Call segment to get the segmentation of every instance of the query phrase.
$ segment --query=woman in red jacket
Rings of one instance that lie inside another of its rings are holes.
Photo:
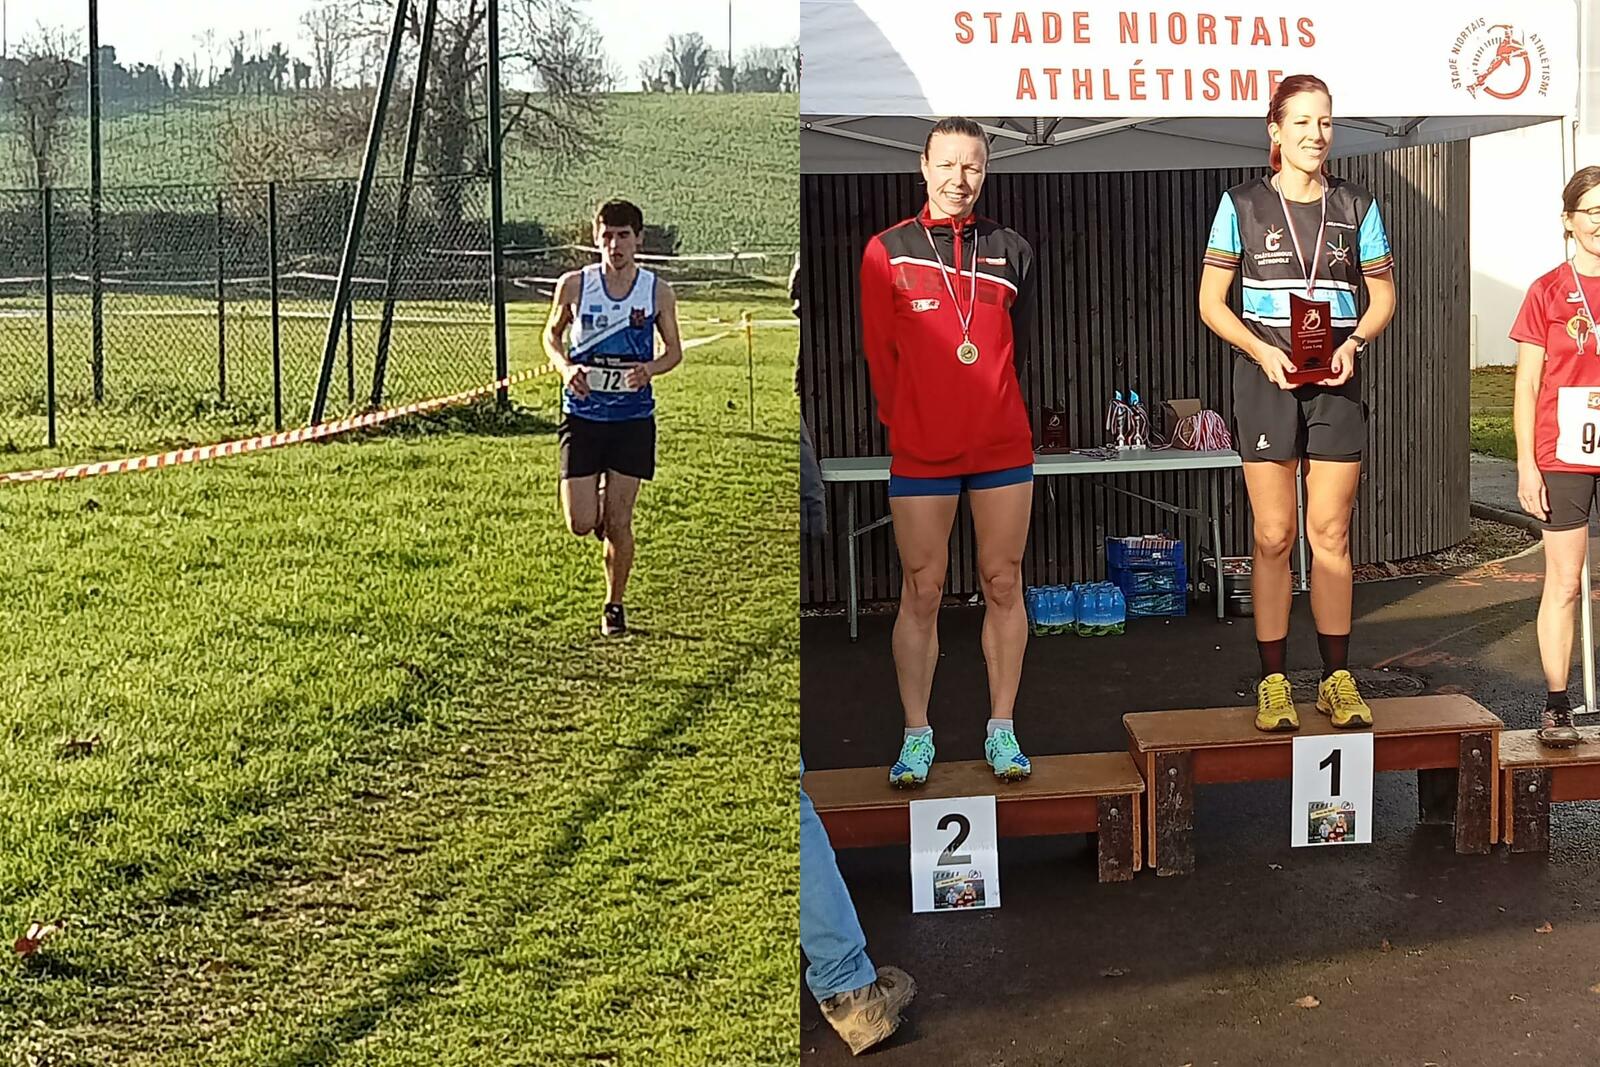
[[[1581,739],[1572,721],[1567,691],[1572,656],[1574,607],[1578,601],[1590,520],[1600,474],[1600,335],[1596,332],[1594,312],[1600,308],[1600,166],[1579,169],[1563,190],[1562,222],[1566,238],[1574,242],[1573,258],[1539,277],[1529,289],[1509,336],[1519,344],[1513,415],[1517,448],[1519,504],[1544,525],[1545,579],[1537,620],[1538,645],[1547,685],[1547,698],[1537,738],[1550,747],[1572,747]]]
[[[985,177],[989,150],[982,127],[966,118],[945,118],[932,127],[920,162],[929,198],[921,213],[872,237],[860,267],[863,337],[878,414],[888,430],[891,457],[890,504],[904,579],[892,646],[906,727],[900,757],[889,772],[892,784],[906,786],[924,783],[934,755],[928,707],[938,650],[937,617],[946,575],[949,538],[960,495],[967,491],[974,522],[981,584],[986,606],[982,638],[991,700],[984,755],[997,776],[1015,781],[1032,770],[1017,741],[1012,718],[1028,633],[1022,594],[1021,559],[1029,526],[1032,496],[1032,433],[1017,375],[1018,346],[1028,315],[1033,250],[1016,232],[973,214]]]

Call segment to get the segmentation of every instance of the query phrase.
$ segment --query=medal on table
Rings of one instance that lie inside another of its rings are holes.
[[[930,231],[924,226],[924,232],[927,237],[940,268],[940,272],[962,331],[962,342],[955,348],[955,354],[959,362],[969,366],[977,362],[980,354],[977,345],[970,340],[970,325],[976,306],[977,249],[974,243],[973,259],[968,306],[964,314],[939,251]],[[958,281],[960,276],[960,265],[957,261],[956,270]],[[956,224],[960,225],[960,220],[955,220]]]
[[[1290,292],[1289,326],[1291,341],[1290,359],[1296,369],[1285,374],[1286,381],[1296,384],[1309,384],[1332,376],[1331,359],[1334,349],[1331,318],[1331,302],[1313,299],[1316,274],[1325,231],[1327,187],[1322,179],[1321,219],[1309,262],[1305,259],[1281,186],[1277,189],[1286,223],[1295,250],[1296,260],[1305,272],[1307,285],[1304,297]]]

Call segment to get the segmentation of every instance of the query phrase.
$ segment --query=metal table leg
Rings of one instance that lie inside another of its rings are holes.
[[[846,532],[848,563],[848,601],[849,635],[852,642],[858,640],[858,582],[857,517],[856,486],[850,482],[847,486],[847,527]]]
[[[1216,618],[1220,621],[1224,619],[1224,589],[1220,527],[1221,497],[1219,484],[1223,469],[1216,469],[1211,472],[1210,485],[1211,506],[1210,521],[1211,552],[1216,565],[1214,589]]]

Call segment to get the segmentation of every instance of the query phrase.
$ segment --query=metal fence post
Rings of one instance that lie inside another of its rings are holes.
[[[219,403],[227,403],[226,376],[225,281],[224,220],[223,191],[219,188],[216,193],[216,291],[217,313],[217,374]]]
[[[503,241],[503,191],[502,120],[500,86],[499,0],[488,0],[487,19],[488,75],[488,151],[491,180],[490,243],[496,380],[503,382],[509,375],[507,336],[507,313],[504,288]],[[501,385],[496,394],[498,407],[503,410],[509,406],[508,386]]]
[[[89,53],[87,67],[89,106],[90,174],[89,231],[88,235],[91,296],[91,355],[94,402],[97,406],[104,402],[104,336],[102,259],[101,102],[98,0],[88,0]]]
[[[278,238],[277,181],[268,181],[268,239],[272,350],[274,432],[283,432],[283,405],[279,271]]]
[[[381,407],[390,345],[398,279],[404,245],[421,123],[425,109],[428,68],[437,11],[437,0],[428,0],[423,23],[417,72],[414,83],[396,212],[383,294],[382,316],[378,334],[370,406],[375,408]]]
[[[324,344],[316,389],[309,421],[314,424],[322,421],[337,352],[338,315],[341,309],[349,307],[354,267],[359,254],[363,225],[377,166],[383,124],[396,72],[408,5],[402,0],[397,0],[394,17],[390,29],[384,68],[381,76],[363,157],[362,172],[346,235],[328,328]]]
[[[47,438],[50,449],[57,446],[57,421],[53,270],[54,262],[52,232],[53,226],[52,189],[48,185],[41,190],[43,241],[43,265],[46,344]]]
[[[353,353],[353,334],[354,326],[353,303],[353,297],[346,305],[346,367],[347,389],[347,405],[353,406],[354,402],[355,388]]]

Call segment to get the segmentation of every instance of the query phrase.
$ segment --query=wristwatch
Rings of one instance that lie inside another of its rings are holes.
[[[1356,346],[1355,350],[1357,354],[1361,353],[1369,343],[1367,339],[1356,333],[1349,334],[1349,339],[1356,342]]]

